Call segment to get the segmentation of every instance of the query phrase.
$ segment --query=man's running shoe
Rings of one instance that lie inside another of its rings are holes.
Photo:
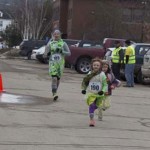
[[[57,101],[58,97],[58,95],[57,94],[53,94],[53,101]]]

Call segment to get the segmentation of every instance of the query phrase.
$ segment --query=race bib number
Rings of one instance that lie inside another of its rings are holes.
[[[52,57],[52,61],[57,61],[61,60],[61,55],[59,54],[53,54]]]
[[[100,91],[101,89],[101,83],[99,82],[90,82],[89,86],[91,91],[96,92]]]

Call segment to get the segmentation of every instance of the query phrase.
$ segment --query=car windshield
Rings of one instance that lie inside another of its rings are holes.
[[[150,49],[150,45],[138,45],[135,47],[136,53],[138,53],[140,55],[145,55],[148,50]]]
[[[26,41],[22,41],[20,44],[21,47],[25,42]]]
[[[83,44],[83,47],[91,47],[93,45],[91,44]]]
[[[150,55],[150,49],[149,49],[146,54],[146,55]]]

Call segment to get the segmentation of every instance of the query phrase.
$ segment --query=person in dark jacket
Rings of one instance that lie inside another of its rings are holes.
[[[120,80],[120,70],[122,65],[124,61],[123,62],[124,58],[124,55],[122,47],[121,49],[121,45],[120,41],[116,41],[115,44],[116,46],[112,53],[112,70],[114,75],[116,79]]]

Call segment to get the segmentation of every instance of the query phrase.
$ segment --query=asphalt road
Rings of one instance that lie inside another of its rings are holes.
[[[48,65],[41,64],[35,61],[8,59],[0,59],[0,68],[3,81],[3,85],[6,92],[2,92],[0,96],[1,101],[0,106],[0,150],[85,150],[90,150],[94,149],[101,150],[150,150],[150,144],[150,85],[137,85],[133,88],[128,88],[122,87],[118,88],[113,91],[113,96],[111,97],[112,105],[110,109],[104,112],[104,116],[103,121],[97,121],[97,113],[95,113],[96,125],[93,129],[88,126],[89,121],[88,114],[88,108],[81,93],[81,81],[84,75],[80,75],[73,70],[65,69],[64,75],[61,81],[59,92],[60,98],[58,102],[53,102],[50,89],[51,81],[48,75]]]

